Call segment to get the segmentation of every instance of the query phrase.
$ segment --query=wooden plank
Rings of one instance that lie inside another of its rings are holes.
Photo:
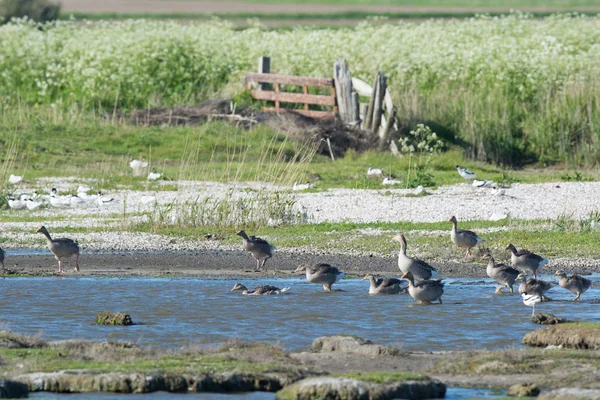
[[[255,90],[251,91],[252,97],[259,100],[299,103],[303,103],[320,105],[331,106],[335,106],[335,98],[331,96],[326,96],[294,93],[266,91],[258,91]]]
[[[308,95],[308,87],[309,86],[305,85],[303,87],[303,94]],[[304,110],[309,110],[309,106],[308,103],[305,103],[304,106]]]
[[[301,114],[312,118],[323,119],[335,118],[335,113],[322,111],[311,110],[305,111],[307,110],[289,109],[281,109],[277,110],[273,107],[264,107],[262,111],[269,112],[292,112]]]
[[[329,78],[318,78],[298,76],[292,76],[276,74],[270,74],[248,73],[246,76],[247,81],[251,81],[263,83],[275,83],[295,85],[303,85],[323,87],[334,87],[334,80]]]
[[[276,83],[274,84],[275,88],[275,107],[278,111],[280,108],[280,87],[279,83]]]

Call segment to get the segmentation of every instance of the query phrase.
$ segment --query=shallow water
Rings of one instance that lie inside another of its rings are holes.
[[[400,346],[407,350],[420,351],[519,347],[524,334],[539,327],[529,322],[532,308],[524,306],[519,295],[494,295],[495,284],[488,279],[445,279],[444,305],[416,305],[408,295],[386,296],[371,296],[367,294],[368,282],[357,279],[347,279],[335,285],[340,291],[325,293],[320,285],[310,284],[304,279],[260,279],[243,281],[249,287],[265,283],[292,287],[288,293],[275,296],[246,296],[229,292],[236,280],[223,279],[177,278],[33,277],[0,278],[0,325],[16,332],[32,334],[41,332],[47,340],[76,339],[133,341],[145,345],[172,347],[225,341],[234,338],[278,344],[289,350],[305,350],[316,337],[337,334],[355,334],[383,344]],[[598,306],[590,301],[600,299],[600,288],[594,287],[584,294],[581,303],[570,302],[572,294],[556,286],[547,295],[554,300],[540,305],[535,309],[576,320],[600,321]],[[104,310],[128,312],[137,325],[128,327],[94,326],[94,316]],[[600,276],[592,276],[592,280],[599,281]],[[541,279],[552,280],[549,275]]]

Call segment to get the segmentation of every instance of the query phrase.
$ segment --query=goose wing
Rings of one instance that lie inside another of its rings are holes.
[[[418,259],[413,259],[416,264],[417,265],[422,268],[424,268],[433,271],[438,271],[438,270],[426,262],[422,260]]]
[[[468,230],[458,230],[457,233],[458,235],[469,236],[474,238],[478,238],[477,234],[475,232]]]
[[[336,275],[340,273],[339,269],[328,264],[322,263],[315,265],[315,272],[317,272],[320,274],[332,274]]]
[[[399,279],[393,278],[385,279],[381,279],[381,278],[377,280],[377,286],[386,287],[393,287],[393,286],[401,284],[402,281]]]
[[[255,236],[251,236],[249,237],[250,241],[251,241],[257,244],[261,244],[268,245],[270,244],[265,240],[259,237]]]
[[[415,286],[424,289],[430,289],[442,287],[444,286],[444,283],[440,280],[424,280],[420,282],[415,284]]]
[[[55,238],[57,239],[52,239],[52,241],[58,243],[62,245],[69,246],[74,246],[78,247],[78,242],[69,238]]]
[[[525,249],[520,249],[522,250],[517,251],[516,256],[519,257],[524,257],[538,261],[542,261],[543,259],[544,258],[530,251]]]

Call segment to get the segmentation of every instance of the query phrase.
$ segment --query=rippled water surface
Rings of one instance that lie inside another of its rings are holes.
[[[423,306],[415,304],[408,295],[386,296],[369,296],[367,282],[356,279],[347,279],[335,285],[343,291],[325,293],[321,286],[307,283],[305,279],[260,279],[243,281],[249,287],[265,283],[292,287],[287,294],[274,296],[246,296],[229,292],[236,281],[223,279],[210,280],[197,278],[140,278],[50,277],[22,278],[0,278],[0,325],[20,333],[42,333],[45,339],[127,340],[146,345],[174,347],[192,344],[223,341],[234,338],[279,344],[287,350],[306,349],[316,337],[343,333],[358,335],[379,343],[400,346],[408,350],[496,349],[519,346],[524,334],[538,327],[530,322],[531,308],[522,304],[520,296],[496,295],[492,280],[447,278],[442,305]],[[600,321],[597,304],[591,302],[600,300],[600,288],[594,287],[584,294],[582,303],[569,302],[573,295],[556,286],[548,294],[554,301],[539,305],[536,309],[577,320]],[[137,324],[129,327],[94,326],[94,315],[105,310],[128,312]],[[593,281],[599,281],[600,276],[593,276]],[[548,275],[541,279],[552,280]]]

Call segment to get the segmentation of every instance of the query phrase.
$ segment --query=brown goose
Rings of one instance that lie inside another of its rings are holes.
[[[3,249],[1,247],[0,250],[0,262],[2,265],[2,269],[3,273],[5,269],[4,261],[5,257],[5,253]]]
[[[547,300],[551,300],[545,296],[545,293],[552,288],[554,284],[533,278],[527,279],[526,274],[521,273],[517,276],[517,280],[523,280],[518,289],[520,294],[533,294],[537,295],[541,297],[542,301]]]
[[[285,287],[281,289],[277,287],[271,285],[267,285],[257,286],[251,291],[247,289],[247,287],[237,282],[231,290],[232,291],[241,291],[245,295],[265,295],[280,294],[285,292],[289,290],[289,287]]]
[[[331,266],[331,265],[323,263],[319,263],[312,266],[305,264],[300,264],[294,272],[306,272],[306,277],[309,282],[318,284],[322,284],[325,291],[332,291],[331,286],[344,277],[346,273],[339,271],[339,269]]]
[[[59,273],[63,273],[61,258],[68,258],[75,255],[75,267],[74,271],[79,272],[79,267],[78,262],[80,251],[79,246],[77,242],[67,238],[62,238],[52,239],[45,226],[42,226],[35,231],[43,233],[47,240],[47,247],[54,255],[58,262],[59,268],[57,272]]]
[[[410,271],[401,276],[409,281],[408,292],[413,299],[420,303],[430,304],[434,301],[439,300],[439,303],[442,304],[442,297],[444,290],[443,288],[444,284],[439,280],[423,280],[417,283],[414,282],[414,276]]]
[[[553,275],[560,277],[559,286],[563,288],[568,290],[576,296],[573,300],[574,301],[580,300],[580,296],[591,287],[592,283],[589,279],[584,278],[577,274],[572,274],[569,278],[564,271],[558,271]]]
[[[511,267],[501,263],[496,265],[494,258],[489,253],[483,256],[483,258],[488,260],[488,264],[486,270],[487,275],[501,285],[496,288],[496,293],[501,293],[503,287],[509,288],[511,294],[513,294],[513,286],[519,274],[519,271]]]
[[[387,279],[377,278],[377,280],[373,274],[366,274],[361,280],[369,280],[370,282],[369,294],[398,294],[402,292],[406,292],[406,288],[401,287],[402,280],[394,278],[389,278]]]
[[[404,273],[411,272],[416,279],[423,280],[429,279],[438,272],[436,269],[424,261],[407,256],[406,253],[407,245],[406,240],[403,234],[399,233],[391,239],[394,242],[399,242],[401,246],[401,250],[398,256],[398,268]]]
[[[526,272],[533,275],[535,280],[537,277],[537,271],[543,267],[544,265],[548,263],[548,259],[546,259],[536,254],[524,249],[518,250],[516,248],[513,244],[509,244],[505,249],[511,251],[511,261],[513,267],[522,269]]]
[[[461,248],[467,248],[466,257],[472,256],[471,249],[480,243],[485,241],[478,237],[474,232],[467,230],[457,230],[457,220],[455,216],[453,216],[448,219],[452,223],[451,238],[452,242]]]
[[[265,240],[261,238],[254,236],[248,236],[244,230],[240,230],[237,234],[243,238],[243,245],[245,250],[251,253],[257,262],[256,269],[258,270],[265,265],[267,259],[271,258],[273,255],[276,247],[271,245]]]

